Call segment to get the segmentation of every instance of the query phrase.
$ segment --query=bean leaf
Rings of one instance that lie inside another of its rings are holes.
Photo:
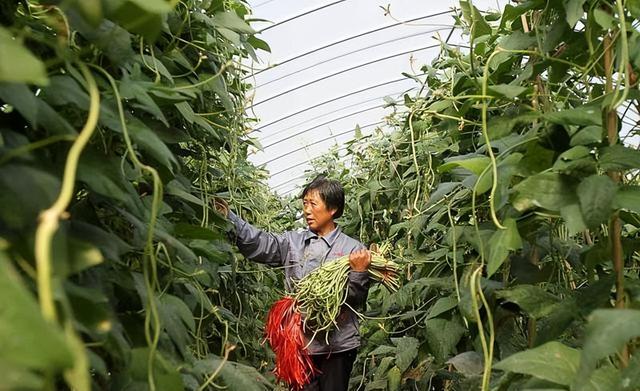
[[[487,273],[488,277],[494,274],[504,262],[509,254],[510,251],[516,251],[522,247],[522,243],[515,220],[511,218],[507,218],[503,223],[506,229],[497,229],[489,241],[489,257],[487,267]]]
[[[9,31],[1,27],[0,28],[0,82],[18,82],[31,83],[39,85],[44,85],[48,84],[47,72],[44,64],[27,49],[17,40],[13,38]]]
[[[640,310],[626,309],[600,309],[594,311],[589,317],[586,332],[583,353],[576,382],[577,387],[583,385],[586,379],[588,379],[600,359],[618,352],[627,341],[640,336],[640,329],[637,324],[640,324]]]
[[[577,189],[577,193],[580,204],[580,208],[586,224],[590,229],[596,227],[600,224],[607,221],[613,209],[612,206],[616,191],[616,185],[609,177],[600,175],[592,175],[581,182]]]
[[[495,369],[529,375],[545,380],[564,385],[569,385],[576,375],[580,361],[580,351],[569,347],[558,342],[552,341],[533,349],[526,350],[512,355],[494,365]]]

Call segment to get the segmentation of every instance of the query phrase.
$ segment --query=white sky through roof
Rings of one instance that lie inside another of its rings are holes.
[[[459,6],[458,0],[427,1],[409,0],[332,0],[312,1],[290,0],[249,0],[255,18],[266,19],[274,23],[251,23],[257,30],[268,28],[258,36],[270,45],[272,53],[258,52],[261,62],[253,65],[257,69],[270,68],[256,74],[251,82],[255,86],[252,112],[259,120],[252,135],[257,137],[264,149],[251,155],[250,160],[258,165],[265,164],[271,175],[268,184],[280,194],[290,193],[304,182],[304,171],[309,168],[308,161],[325,153],[334,145],[340,145],[353,138],[356,124],[360,126],[364,135],[372,133],[391,109],[382,107],[384,97],[400,98],[403,92],[416,87],[418,83],[402,77],[402,73],[419,74],[422,65],[430,63],[440,51],[436,37],[445,40],[452,31],[454,20],[451,12],[388,28],[346,41],[282,64],[277,64],[326,45],[404,21],[450,11]],[[507,0],[474,0],[473,4],[481,10],[502,10]],[[449,44],[468,45],[467,38],[455,30],[449,40]],[[284,23],[277,23],[323,6],[327,7]],[[382,7],[390,7],[391,15],[386,15]]]

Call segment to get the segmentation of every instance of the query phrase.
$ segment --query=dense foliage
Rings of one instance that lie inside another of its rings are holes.
[[[327,171],[344,182],[351,197],[343,227],[366,243],[393,242],[394,256],[407,264],[405,285],[394,295],[375,287],[369,295],[369,320],[364,326],[365,345],[356,364],[352,385],[363,389],[510,390],[640,390],[640,357],[635,353],[639,332],[638,280],[640,220],[639,151],[624,144],[624,139],[638,134],[620,123],[631,106],[638,106],[637,74],[640,67],[640,9],[637,2],[590,0],[543,1],[529,0],[506,6],[501,14],[480,13],[469,1],[462,1],[459,22],[470,38],[471,54],[443,44],[442,55],[421,70],[426,73],[418,95],[405,97],[389,119],[395,130],[358,138],[348,145],[346,156],[338,150],[316,162],[316,171]]]
[[[244,114],[247,73],[240,63],[260,49],[269,50],[246,21],[249,10],[239,1],[90,0],[56,2],[2,1],[0,21],[0,245],[0,388],[27,390],[202,390],[220,387],[249,390],[269,388],[267,363],[271,362],[269,350],[261,345],[262,320],[281,283],[273,271],[245,267],[242,258],[235,253],[225,233],[228,223],[209,209],[214,193],[231,200],[240,214],[263,226],[280,230],[273,213],[282,207],[264,186],[265,173],[247,162],[247,147],[253,143],[244,136],[251,122]]]
[[[26,390],[203,390],[220,388],[254,390],[272,388],[273,354],[261,344],[266,310],[282,293],[280,272],[248,264],[234,250],[227,236],[228,223],[209,208],[214,194],[228,199],[238,213],[259,226],[278,232],[293,225],[292,205],[272,197],[264,186],[265,173],[247,162],[248,130],[253,119],[246,117],[243,60],[269,47],[255,36],[247,6],[236,0],[76,0],[56,1],[1,1],[0,7],[0,388]],[[332,152],[316,162],[316,171],[327,171],[345,184],[349,199],[341,224],[347,233],[367,243],[392,244],[392,258],[405,265],[403,286],[396,294],[374,284],[362,329],[364,343],[352,377],[353,389],[520,390],[639,390],[640,258],[640,151],[625,145],[624,139],[638,133],[621,124],[630,107],[638,107],[637,75],[640,70],[640,6],[636,0],[524,0],[496,14],[481,13],[468,1],[462,1],[458,24],[469,34],[471,53],[443,44],[441,56],[425,67],[419,93],[396,105],[388,123],[394,130],[356,139],[347,145],[347,157]]]

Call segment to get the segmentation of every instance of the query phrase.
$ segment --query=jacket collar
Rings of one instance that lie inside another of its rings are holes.
[[[323,240],[327,243],[329,247],[332,247],[338,237],[341,233],[341,229],[336,223],[336,228],[333,230],[328,234],[322,237]],[[312,238],[318,238],[319,236],[314,232],[308,228],[307,228],[305,232],[305,241],[306,241]]]

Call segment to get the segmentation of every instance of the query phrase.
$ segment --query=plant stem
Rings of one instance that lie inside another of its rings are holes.
[[[609,236],[611,243],[613,269],[615,273],[616,299],[615,304],[616,308],[625,308],[624,277],[624,269],[623,252],[621,238],[621,223],[618,215],[616,212],[611,218],[609,224]],[[613,89],[613,50],[611,42],[613,40],[610,33],[604,37],[604,42],[606,49],[604,55],[604,64],[606,80],[605,87],[606,93],[611,93]],[[605,113],[607,136],[609,146],[618,143],[617,116],[614,105],[607,108]],[[629,352],[628,345],[625,344],[620,355],[620,362],[623,367],[627,366],[629,359]],[[621,181],[621,172],[611,171],[606,174],[615,182],[618,183]]]
[[[97,126],[100,110],[100,96],[95,80],[86,66],[80,62],[79,67],[87,83],[86,87],[90,96],[90,105],[86,122],[70,149],[66,160],[60,193],[52,206],[41,212],[35,235],[35,255],[37,271],[37,281],[38,295],[42,314],[45,320],[52,322],[57,322],[57,317],[53,291],[52,242],[59,225],[60,220],[68,217],[67,209],[74,195],[74,190],[78,165],[82,151],[88,143]],[[69,325],[71,320],[67,320],[65,327],[67,343],[73,347],[72,352],[74,357],[73,368],[68,371],[67,382],[70,387],[79,391],[90,391],[90,381],[87,369],[87,361],[81,339]]]
[[[151,208],[146,240],[143,264],[143,271],[145,286],[147,293],[147,304],[148,308],[145,314],[145,322],[144,326],[145,336],[149,349],[149,354],[147,364],[147,375],[150,391],[156,391],[154,371],[154,360],[160,337],[161,325],[155,295],[157,284],[157,261],[155,255],[153,240],[157,218],[163,193],[163,186],[159,175],[156,169],[141,162],[137,156],[126,124],[125,113],[120,93],[115,80],[107,71],[97,65],[93,67],[98,70],[107,78],[113,90],[118,109],[119,118],[128,154],[133,163],[142,170],[147,172],[153,179],[153,190]]]
[[[482,132],[491,163],[492,177],[492,184],[489,198],[490,212],[492,220],[498,229],[506,229],[499,220],[496,213],[495,204],[495,197],[498,184],[498,177],[497,162],[492,148],[490,139],[488,135],[487,117],[488,105],[489,103],[487,99],[483,99],[482,104]],[[494,56],[503,50],[498,46],[493,53],[489,57],[485,65],[482,82],[482,95],[486,97],[488,86],[488,76],[490,69],[490,63]]]
[[[55,321],[57,317],[53,295],[52,280],[52,241],[59,224],[59,220],[67,216],[66,209],[70,203],[74,194],[74,188],[77,169],[81,153],[91,137],[96,127],[99,116],[100,96],[95,80],[86,67],[81,63],[80,68],[87,82],[87,86],[90,96],[90,105],[87,120],[83,128],[72,145],[67,156],[60,193],[52,206],[41,212],[35,236],[35,254],[37,270],[37,280],[39,300],[42,313],[46,320]]]
[[[417,159],[415,144],[415,138],[413,126],[413,117],[415,113],[414,109],[410,114],[408,119],[408,123],[410,131],[411,141],[412,155],[416,173],[416,193],[413,205],[413,210],[420,212],[417,206],[418,201],[420,193],[420,183],[421,185],[419,166]]]

